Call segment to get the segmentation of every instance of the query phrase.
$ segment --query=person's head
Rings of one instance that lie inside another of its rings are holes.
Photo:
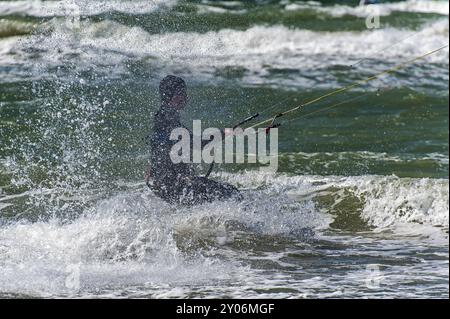
[[[159,87],[159,91],[161,99],[163,106],[172,108],[178,110],[183,109],[187,103],[187,99],[186,84],[182,78],[171,75],[168,75],[161,81]]]

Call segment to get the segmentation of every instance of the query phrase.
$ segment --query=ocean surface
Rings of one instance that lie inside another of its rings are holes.
[[[97,298],[449,298],[449,52],[448,48],[367,84],[320,101],[279,120],[279,171],[275,174],[263,173],[254,165],[219,165],[211,176],[241,188],[245,200],[216,202],[191,208],[170,206],[154,196],[144,183],[143,177],[149,151],[144,139],[151,131],[153,114],[159,108],[158,83],[167,74],[177,74],[187,81],[190,101],[182,119],[188,126],[192,119],[202,119],[204,126],[229,127],[258,111],[262,119],[446,45],[449,41],[449,1],[382,1],[373,7],[359,6],[359,1],[205,1],[113,1],[40,1],[0,1],[0,297]],[[379,17],[379,28],[367,29],[366,17],[375,12]]]

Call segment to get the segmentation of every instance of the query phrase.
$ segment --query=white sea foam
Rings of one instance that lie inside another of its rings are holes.
[[[94,291],[102,292],[137,285],[143,286],[148,290],[155,289],[157,296],[168,297],[173,293],[179,296],[182,292],[172,291],[171,285],[197,285],[205,281],[230,279],[230,273],[238,266],[231,262],[219,262],[198,253],[204,242],[220,247],[233,241],[232,227],[266,235],[301,236],[312,236],[310,232],[301,232],[308,227],[320,227],[321,219],[311,203],[298,204],[281,197],[275,202],[273,198],[269,201],[266,196],[255,194],[242,203],[230,202],[217,202],[193,208],[174,208],[151,196],[147,196],[148,192],[132,191],[99,201],[96,205],[74,220],[63,220],[56,218],[47,221],[33,222],[17,222],[1,225],[0,230],[0,292],[21,293],[43,296],[77,294],[66,286],[66,280],[72,266],[81,267],[80,289],[87,293]],[[212,248],[206,246],[207,251]]]
[[[378,162],[396,162],[401,163],[417,161],[432,161],[440,165],[445,166],[449,164],[449,159],[448,155],[437,153],[423,154],[425,155],[420,156],[413,154],[392,154],[376,152],[362,151],[358,151],[354,152],[324,152],[308,153],[304,152],[286,153],[281,154],[280,157],[285,157],[294,162],[299,159],[317,159],[326,162],[325,166],[330,163],[341,163],[347,161],[363,161],[370,160]]]
[[[192,208],[171,207],[152,196],[142,187],[131,186],[129,191],[101,200],[81,216],[71,220],[52,219],[33,223],[20,221],[1,224],[0,232],[0,293],[17,293],[43,297],[60,296],[96,296],[118,297],[122,296],[185,297],[199,286],[207,290],[211,284],[214,296],[231,295],[235,297],[265,296],[270,297],[330,296],[340,292],[342,296],[359,295],[356,279],[364,280],[356,268],[341,278],[343,292],[333,290],[332,275],[315,279],[308,276],[296,281],[285,274],[260,277],[259,272],[237,262],[243,255],[260,263],[265,261],[289,268],[289,254],[296,251],[283,251],[254,255],[227,249],[243,231],[249,234],[294,238],[310,233],[301,231],[309,227],[320,233],[334,218],[315,207],[313,196],[328,193],[345,195],[344,188],[365,203],[360,216],[379,231],[389,229],[393,234],[387,239],[364,239],[357,235],[346,239],[364,245],[364,251],[357,245],[348,247],[345,255],[379,258],[380,252],[387,258],[399,258],[396,252],[399,248],[405,254],[422,250],[413,242],[421,243],[425,254],[427,242],[444,246],[449,237],[440,228],[448,228],[448,180],[410,179],[377,176],[339,177],[269,175],[258,172],[247,172],[238,174],[220,174],[222,178],[246,188],[244,203],[218,202]],[[80,271],[79,290],[67,285],[74,268]],[[420,271],[419,266],[417,273],[411,270],[411,278],[430,271],[429,267]],[[289,287],[290,292],[271,292],[270,288]],[[308,246],[303,250],[299,247],[299,254],[314,255]],[[410,247],[396,237],[407,236]],[[326,237],[322,239],[341,242],[343,238]],[[340,252],[331,249],[323,252],[332,255]],[[389,273],[396,274],[395,269],[388,269]],[[239,288],[234,287],[231,283],[239,283]],[[219,253],[223,258],[214,258]],[[390,283],[398,283],[399,278]],[[262,290],[257,295],[255,289]],[[440,271],[436,276],[443,276]]]
[[[54,32],[49,37],[26,40],[12,48],[7,46],[2,55],[4,60],[24,58],[27,54],[16,54],[12,58],[7,52],[22,52],[22,47],[31,46],[45,52],[42,56],[44,64],[59,65],[64,55],[79,56],[78,63],[82,66],[87,63],[93,63],[99,66],[106,65],[114,65],[117,72],[125,72],[123,63],[131,58],[140,59],[148,59],[149,63],[156,63],[163,72],[175,69],[179,72],[187,72],[207,76],[217,76],[216,71],[229,67],[245,69],[242,81],[256,83],[268,81],[268,75],[275,70],[291,70],[296,74],[287,74],[282,81],[298,85],[311,86],[315,82],[330,85],[334,85],[332,72],[323,72],[323,68],[335,65],[349,65],[366,57],[393,63],[398,63],[440,47],[448,42],[448,19],[444,19],[425,26],[418,34],[412,31],[393,29],[359,32],[320,32],[292,29],[282,26],[256,26],[243,31],[226,29],[204,33],[183,32],[159,34],[150,34],[138,27],[127,27],[117,23],[107,21],[84,25],[79,33],[68,32],[66,28],[57,26]],[[448,64],[448,47],[440,52],[427,58],[427,62]],[[384,69],[383,64],[365,62],[357,65],[369,75],[378,69]],[[440,74],[436,69],[435,76],[448,77],[448,70],[444,68]],[[380,51],[387,47],[391,48]]]
[[[65,294],[78,293],[68,288],[66,282],[72,265],[81,267],[80,289],[89,291],[91,289],[113,289],[124,285],[181,284],[200,282],[206,278],[226,276],[226,269],[209,259],[198,256],[192,261],[186,260],[182,252],[178,249],[172,236],[170,212],[161,202],[153,205],[147,200],[139,200],[139,196],[134,198],[134,205],[127,197],[119,196],[101,202],[89,212],[73,221],[64,221],[53,219],[49,221],[32,223],[22,222],[4,225],[0,229],[0,291],[5,292],[19,292],[45,296],[49,294]],[[163,216],[167,217],[161,222]]]
[[[137,39],[131,42],[139,45],[126,47],[119,44],[112,44],[110,39],[96,39],[98,46],[107,48],[110,44],[120,50],[126,49],[130,53],[145,53],[175,60],[201,64],[213,62],[215,66],[226,65],[243,66],[256,71],[264,64],[268,64],[274,67],[319,67],[325,57],[333,63],[348,63],[352,57],[364,57],[372,52],[377,52],[383,47],[394,44],[413,34],[412,32],[389,29],[367,32],[356,33],[352,32],[317,32],[301,30],[294,30],[281,26],[274,26],[270,27],[256,26],[244,31],[224,30],[204,34],[190,33],[177,33],[149,36],[138,29],[126,31],[118,27],[118,34],[128,31],[129,39]],[[417,55],[445,44],[447,40],[448,26],[448,20],[442,20],[426,27],[417,38],[408,39],[389,50],[378,52],[376,58],[381,59],[405,58]],[[430,61],[445,63],[448,59],[448,50],[443,54],[433,56]],[[244,59],[243,56],[251,56],[255,59]],[[148,41],[146,45],[142,46],[143,40]],[[87,37],[88,44],[93,45]],[[419,40],[421,45],[417,46]]]
[[[279,3],[287,11],[312,11],[325,14],[334,17],[340,17],[348,15],[365,18],[370,14],[376,13],[381,16],[388,16],[395,12],[431,13],[443,15],[449,15],[449,10],[448,1],[412,0],[390,3],[382,3],[366,6],[352,6],[339,4],[323,6],[320,2],[314,1],[292,1],[286,0]],[[242,14],[250,11],[252,9],[245,9],[245,3],[234,1],[229,4],[221,1],[217,2],[209,1],[205,1],[201,4],[197,5],[197,12],[201,14],[214,13]]]
[[[74,7],[84,16],[95,15],[107,12],[120,12],[132,14],[143,14],[150,13],[159,9],[173,7],[177,2],[176,0],[130,1],[105,0],[101,1],[75,0],[53,1],[29,0],[21,0],[17,1],[4,1],[0,2],[0,15],[24,15],[40,17],[65,16],[71,13]],[[345,5],[323,6],[318,2],[312,1],[281,1],[285,9],[290,11],[297,10],[313,10],[331,15],[337,17],[348,15],[352,15],[360,17],[365,17],[376,10],[377,13],[383,16],[389,15],[396,11],[406,12],[435,13],[444,15],[448,15],[449,11],[448,2],[444,1],[416,0],[402,1],[404,2],[378,4],[370,6],[349,6]],[[234,1],[227,2],[223,1],[215,2],[207,1],[197,5],[198,13],[246,13],[246,9],[238,9],[244,6],[244,2]]]
[[[359,17],[366,17],[370,14],[376,13],[381,16],[390,16],[394,11],[403,12],[434,13],[444,15],[449,15],[449,8],[448,1],[413,0],[391,3],[384,3],[365,6],[349,6],[345,5],[321,6],[316,3],[306,2],[295,2],[286,4],[285,9],[291,11],[296,10],[313,9],[319,12],[327,13],[332,16],[339,17],[347,15],[351,15]]]
[[[4,39],[0,39],[0,64],[3,65],[11,65],[16,63],[20,61],[21,60],[14,56],[14,48],[17,47],[18,42],[20,38],[21,37],[11,37]]]
[[[421,225],[438,226],[448,230],[449,224],[449,179],[407,178],[400,178],[393,176],[351,176],[347,177],[299,176],[274,176],[262,174],[258,172],[250,172],[245,175],[225,174],[224,178],[247,187],[254,187],[258,185],[266,185],[277,192],[286,193],[295,198],[312,198],[312,194],[321,192],[331,188],[346,189],[357,198],[362,201],[363,206],[362,217],[370,225],[380,229],[408,225],[411,232],[416,233],[418,227],[420,233]]]
[[[29,69],[35,69],[37,65],[45,67],[35,71],[40,74],[45,73],[45,68],[63,64],[67,57],[77,57],[76,62],[80,68],[110,66],[114,66],[114,72],[120,73],[127,72],[125,63],[133,59],[142,60],[156,68],[154,72],[176,72],[180,74],[195,74],[198,79],[220,79],[220,72],[226,72],[229,68],[241,70],[241,79],[242,83],[274,85],[281,84],[288,87],[327,87],[339,85],[336,76],[340,76],[342,72],[338,70],[336,75],[329,68],[335,66],[349,66],[364,58],[368,58],[354,68],[355,72],[368,76],[387,68],[385,63],[399,63],[440,47],[448,43],[449,23],[447,17],[425,25],[419,32],[390,28],[359,32],[321,32],[289,28],[281,25],[267,26],[255,26],[245,30],[237,30],[225,29],[203,33],[191,32],[180,32],[157,34],[151,34],[139,27],[129,27],[112,21],[92,22],[82,21],[79,29],[70,29],[61,20],[53,20],[47,24],[46,28],[54,31],[44,37],[39,35],[2,40],[1,64],[30,64]],[[434,68],[432,77],[423,75],[418,69],[410,78],[394,81],[392,77],[386,77],[382,79],[384,85],[417,85],[418,81],[413,80],[414,74],[423,81],[441,80],[448,78],[448,68]],[[426,58],[427,62],[448,65],[449,51],[446,47],[443,51]],[[282,78],[275,76],[279,71],[284,72]],[[38,49],[39,55],[28,53]],[[370,59],[384,63],[372,63]]]

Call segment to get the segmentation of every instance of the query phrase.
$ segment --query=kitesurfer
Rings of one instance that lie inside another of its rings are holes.
[[[194,205],[233,197],[239,197],[239,192],[237,188],[229,184],[212,180],[206,177],[198,176],[195,172],[192,165],[188,163],[174,163],[171,158],[170,153],[176,141],[170,139],[171,132],[175,129],[180,128],[188,129],[181,124],[180,118],[180,114],[186,106],[188,100],[186,84],[182,78],[171,75],[168,75],[160,82],[159,91],[161,99],[161,105],[159,110],[154,117],[154,125],[150,140],[151,149],[150,162],[146,175],[146,182],[156,195],[168,202],[174,204]],[[192,138],[192,131],[189,132]]]

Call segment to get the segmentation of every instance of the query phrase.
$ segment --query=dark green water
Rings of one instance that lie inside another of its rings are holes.
[[[219,165],[213,179],[228,181],[243,190],[244,202],[218,202],[193,208],[170,207],[147,190],[142,178],[149,153],[144,140],[152,128],[152,116],[159,106],[158,81],[170,72],[184,77],[188,85],[190,102],[182,117],[186,124],[200,118],[204,127],[229,127],[246,117],[260,111],[262,119],[377,73],[448,43],[448,1],[386,1],[372,9],[357,6],[351,1],[296,2],[292,1],[160,1],[86,2],[74,0],[80,7],[80,22],[64,19],[68,7],[49,0],[38,4],[0,0],[0,296],[62,297],[267,297],[344,298],[363,297],[386,298],[448,297],[448,213],[449,143],[448,48],[390,75],[311,105],[280,120],[278,170],[274,175],[260,172],[254,165]],[[364,21],[373,9],[380,14],[380,28],[368,30]],[[69,281],[74,275],[77,279],[75,287]]]

